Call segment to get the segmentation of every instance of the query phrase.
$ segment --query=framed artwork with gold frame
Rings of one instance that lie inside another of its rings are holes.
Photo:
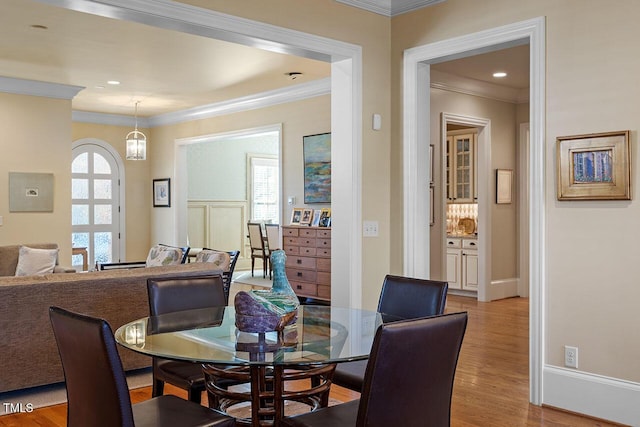
[[[557,200],[631,200],[631,180],[630,163],[629,130],[621,131],[557,137]]]

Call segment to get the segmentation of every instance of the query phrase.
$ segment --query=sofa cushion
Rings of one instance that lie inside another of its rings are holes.
[[[150,267],[174,265],[180,264],[183,256],[183,252],[180,248],[161,245],[155,245],[150,250],[146,262],[146,267]]]
[[[202,249],[196,256],[195,262],[205,262],[212,263],[216,267],[223,271],[229,271],[230,263],[230,256],[227,252],[214,250],[210,249]]]
[[[56,265],[58,253],[58,249],[38,249],[25,246],[21,246],[19,250],[18,262],[16,267],[15,276],[19,276],[42,275],[52,273]]]

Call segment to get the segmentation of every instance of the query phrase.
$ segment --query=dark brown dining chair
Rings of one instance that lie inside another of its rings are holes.
[[[126,378],[111,328],[105,320],[71,312],[58,307],[50,307],[49,313],[64,372],[67,394],[67,427],[147,427],[164,425],[171,426],[211,426],[230,427],[235,426],[235,420],[219,412],[171,395],[157,397],[132,405]]]
[[[255,259],[261,259],[263,264],[263,278],[266,278],[267,271],[269,263],[269,259],[262,230],[262,226],[260,223],[248,222],[248,229],[251,253],[251,272],[253,277],[254,273]]]
[[[385,427],[393,426],[414,427],[449,427],[450,421],[451,399],[457,362],[467,323],[467,313],[456,313],[447,315],[393,322],[381,325],[376,333],[366,370],[360,399],[284,419],[282,425],[288,427],[326,427],[330,426]]]
[[[203,248],[195,257],[195,262],[209,262],[210,256],[212,254],[224,254],[228,255],[228,265],[222,267],[222,273],[226,305],[228,305],[230,287],[233,279],[233,275],[237,261],[239,257],[240,251],[236,250],[232,251],[223,251],[207,248]],[[215,260],[214,263],[218,264]],[[215,257],[213,257],[214,261]]]
[[[379,300],[377,311],[381,313],[384,322],[440,315],[444,312],[448,287],[448,282],[411,278],[399,276],[387,275],[384,280]],[[367,361],[363,360],[338,364],[333,377],[333,383],[355,391],[361,391]]]
[[[205,276],[174,278],[148,278],[147,286],[150,315],[154,316],[192,309],[207,308],[227,305],[224,290],[223,279],[221,275],[209,275]],[[188,399],[197,403],[201,403],[201,394],[206,389],[204,376],[201,364],[170,360],[154,357],[152,363],[153,380],[152,391],[153,398],[162,395],[164,391],[164,384],[169,383],[188,392]]]

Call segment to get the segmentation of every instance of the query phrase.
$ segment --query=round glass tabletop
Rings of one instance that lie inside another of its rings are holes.
[[[335,363],[368,358],[376,330],[382,322],[381,314],[372,311],[328,306],[302,305],[298,309],[298,315],[295,323],[287,327],[280,333],[274,331],[262,334],[241,332],[235,327],[235,310],[233,306],[191,310],[144,318],[127,323],[116,330],[115,337],[119,344],[134,351],[148,355],[177,360],[230,365],[298,365]]]

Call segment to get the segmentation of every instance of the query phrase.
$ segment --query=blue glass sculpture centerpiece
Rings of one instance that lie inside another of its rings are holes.
[[[236,326],[241,332],[261,333],[273,331],[282,331],[285,326],[292,324],[297,320],[299,301],[286,276],[285,269],[286,253],[282,250],[276,250],[271,253],[271,261],[274,277],[271,290],[254,290],[247,292],[241,291],[236,294],[234,301],[236,316]]]

